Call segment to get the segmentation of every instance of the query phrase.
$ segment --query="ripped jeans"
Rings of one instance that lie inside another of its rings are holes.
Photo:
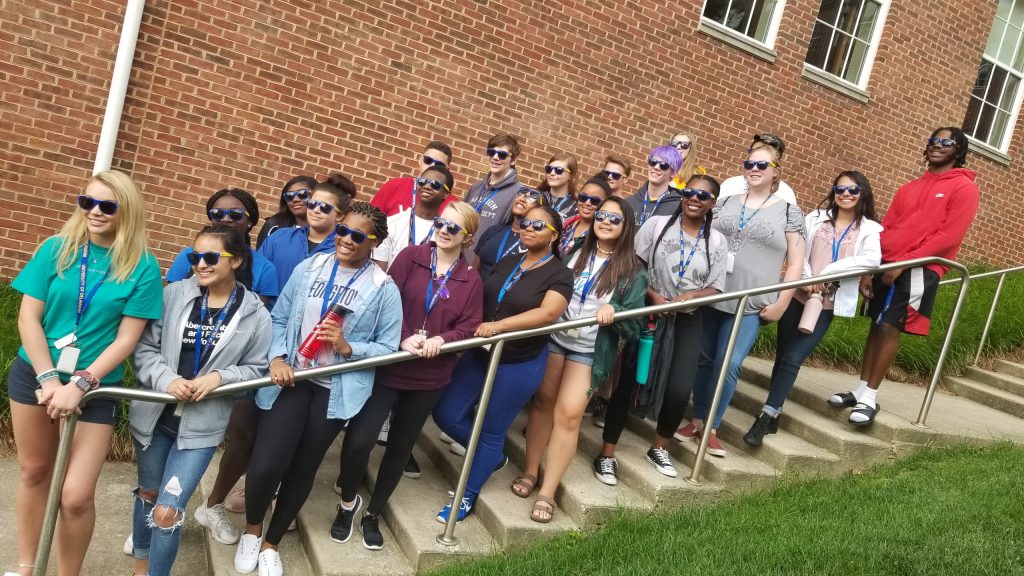
[[[177,435],[158,423],[155,429],[150,445],[144,449],[138,441],[134,440],[137,460],[138,486],[133,514],[133,556],[137,559],[149,559],[149,576],[162,576],[169,575],[178,551],[188,501],[197,487],[213,457],[216,447],[180,450],[176,445]],[[156,493],[155,502],[143,497],[142,492]]]

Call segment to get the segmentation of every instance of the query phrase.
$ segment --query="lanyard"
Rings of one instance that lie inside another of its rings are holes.
[[[565,256],[575,240],[576,240],[575,233],[577,227],[580,221],[580,217],[576,216],[567,223],[563,229],[562,233],[562,237],[560,241],[559,251],[562,256]],[[585,238],[589,231],[588,228],[579,238]]]
[[[596,259],[596,249],[591,255],[586,271],[589,275],[581,291],[579,312],[582,312],[585,302],[597,278],[610,261],[611,257],[605,259],[600,268],[595,273],[593,270]]]
[[[497,252],[497,257],[495,263],[501,260],[506,256],[519,247],[522,239],[517,235],[515,243],[511,245],[507,251],[505,251],[505,245],[512,230],[510,226],[505,232],[503,236]]]
[[[557,204],[552,201],[553,206],[552,206],[555,211],[561,213],[561,209],[565,202],[571,199],[571,194],[567,194],[561,198]]]
[[[837,239],[833,236],[832,243],[832,261],[835,262],[839,259],[839,253],[841,248],[841,244],[854,224],[852,221],[846,228],[842,235]]]
[[[650,215],[647,214],[647,208],[649,201],[649,195],[647,191],[645,191],[640,219],[640,224],[643,225],[649,216],[653,216],[656,212],[661,202],[665,197],[668,193],[667,191],[660,196],[657,201],[655,201],[654,207]]]
[[[204,350],[204,326],[208,309],[208,303],[209,291],[207,290],[204,294],[201,301],[200,316],[195,339],[193,379],[197,377],[205,351]],[[215,345],[213,341],[225,321],[230,310],[235,302],[238,289],[236,285],[226,303],[219,313],[210,330],[209,335],[210,348],[207,350],[212,350]]]
[[[474,208],[478,214],[481,213],[487,202],[499,191],[498,188],[492,188],[487,196],[474,207]],[[478,199],[480,196],[478,193]]]
[[[442,296],[447,299],[449,295],[446,285],[454,270],[461,260],[461,255],[453,262],[443,277],[438,283],[437,292],[434,294],[434,285],[437,274],[436,270],[437,262],[437,249],[436,246],[432,248],[431,257],[431,274],[430,279],[427,284],[426,296],[425,313],[423,324],[425,329],[427,318],[435,306],[438,299]]]
[[[495,317],[507,292],[518,283],[524,273],[533,269],[543,264],[550,259],[553,255],[550,253],[525,270],[521,268],[528,254],[524,255],[514,269],[505,280],[503,285],[499,292],[497,300],[497,305],[495,311]]]
[[[895,281],[890,287],[884,304],[883,309],[878,315],[875,321],[875,325],[881,325],[883,318],[885,314],[890,308],[892,300],[894,295],[895,289]]]
[[[76,332],[81,322],[83,315],[100,287],[105,281],[109,273],[109,265],[103,276],[92,288],[87,294],[86,291],[86,286],[89,246],[88,241],[83,248],[82,255],[80,259],[80,280],[75,332]]]
[[[428,233],[422,241],[417,243],[415,239],[415,222],[416,218],[415,213],[415,200],[410,214],[409,233],[409,246],[420,244],[424,244],[430,241],[431,238],[435,228],[431,225],[428,229]]]
[[[746,201],[749,196],[749,192],[745,196],[742,204],[741,205],[741,211],[739,221],[739,231],[741,232],[746,225],[754,218],[769,200],[774,196],[774,192],[769,194],[768,196],[754,212],[753,212],[749,218],[745,218],[745,205]]]
[[[705,230],[705,226],[702,226],[692,247],[684,262],[684,235],[682,227],[680,225],[679,240],[679,245],[680,267],[678,273],[678,279],[676,284],[677,290],[682,290],[685,274],[699,246]]]
[[[352,285],[362,274],[369,266],[373,260],[367,260],[362,267],[358,269],[348,281],[343,290],[338,292],[334,299],[329,298],[331,292],[333,291],[335,279],[339,266],[336,258],[325,289],[321,313],[321,319],[325,315],[330,305],[340,298],[343,292],[348,290]]]

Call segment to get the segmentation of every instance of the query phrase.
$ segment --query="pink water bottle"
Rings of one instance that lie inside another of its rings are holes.
[[[814,330],[823,307],[823,296],[819,293],[813,293],[808,298],[804,305],[804,309],[799,322],[798,329],[801,333],[807,334],[811,334]]]
[[[322,343],[317,337],[317,330],[324,322],[329,320],[338,322],[339,326],[343,325],[343,316],[350,311],[339,303],[334,303],[328,310],[298,348],[298,355],[305,359],[304,366],[317,357]]]

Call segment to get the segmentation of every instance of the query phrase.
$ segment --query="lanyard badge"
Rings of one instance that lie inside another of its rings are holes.
[[[69,375],[75,373],[80,351],[75,345],[77,341],[77,331],[80,327],[83,316],[99,289],[105,281],[109,273],[109,266],[100,279],[88,292],[86,290],[89,246],[88,242],[83,248],[80,260],[80,274],[79,291],[75,326],[74,330],[69,334],[56,340],[55,347],[61,351],[58,361],[57,368],[59,372]]]

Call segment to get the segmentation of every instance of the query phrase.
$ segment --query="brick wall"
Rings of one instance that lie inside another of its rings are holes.
[[[486,170],[482,150],[488,135],[504,129],[522,137],[526,149],[519,164],[527,182],[537,184],[542,163],[557,149],[576,153],[587,173],[598,168],[604,153],[614,150],[642,163],[649,148],[684,126],[697,132],[699,161],[717,177],[731,176],[753,131],[774,131],[788,140],[785,174],[806,207],[815,204],[836,172],[854,167],[867,173],[885,206],[898,185],[920,174],[922,143],[934,126],[961,123],[997,3],[950,0],[892,3],[871,77],[867,105],[800,77],[819,0],[788,0],[776,43],[777,59],[772,65],[697,31],[701,2],[632,0],[494,2],[486,0],[410,1],[156,0],[147,4],[113,166],[130,173],[147,195],[152,247],[165,264],[204,221],[202,206],[211,191],[237,185],[254,193],[269,216],[282,182],[292,176],[340,170],[352,177],[365,197],[387,178],[406,174],[425,140],[438,138],[453,144],[458,192]],[[100,0],[39,2],[7,0],[0,16],[0,277],[11,277],[42,238],[57,229],[90,172],[124,9],[121,2]],[[981,212],[967,239],[963,258],[1001,263],[1017,261],[1024,247],[1021,212],[1010,200],[1024,183],[1021,165],[1023,127],[1018,125],[1009,153],[1016,161],[1006,168],[972,153],[968,166],[978,170],[983,199]]]

